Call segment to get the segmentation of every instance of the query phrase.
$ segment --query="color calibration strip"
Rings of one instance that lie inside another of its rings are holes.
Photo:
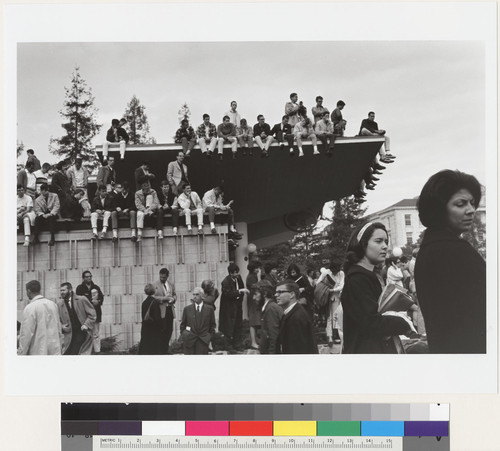
[[[320,437],[350,436],[357,437],[449,437],[449,405],[444,404],[253,404],[64,404],[61,408],[61,435],[141,436],[226,437],[230,436],[277,437],[297,436]]]

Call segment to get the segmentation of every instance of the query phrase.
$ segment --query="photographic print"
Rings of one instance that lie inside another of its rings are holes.
[[[379,358],[397,372],[421,358],[430,363],[437,354],[450,368],[459,365],[458,355],[479,355],[490,372],[497,326],[495,321],[496,201],[495,145],[496,119],[491,100],[491,42],[471,36],[420,37],[416,34],[387,36],[359,31],[356,40],[334,32],[311,40],[307,33],[255,39],[253,33],[203,39],[175,32],[175,17],[185,9],[168,7],[170,28],[163,39],[108,37],[19,40],[12,44],[11,81],[15,83],[15,125],[9,128],[9,149],[16,143],[16,196],[17,332],[9,339],[17,366],[32,365],[24,355],[63,355],[76,357],[46,358],[47,365],[84,361],[92,368],[98,360],[125,368],[141,355],[158,368],[171,365],[188,370],[202,354],[211,367],[233,365],[243,368],[259,360],[274,368],[303,360],[319,370],[341,363],[351,370]]]

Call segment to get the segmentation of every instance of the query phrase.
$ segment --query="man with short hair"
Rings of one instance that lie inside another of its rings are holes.
[[[39,281],[35,280],[31,280],[26,285],[26,293],[29,301],[24,310],[22,319],[17,352],[18,355],[60,355],[61,351],[62,331],[58,308],[55,302],[47,299],[40,294],[41,290],[41,285]]]
[[[233,100],[230,104],[231,108],[228,112],[224,113],[224,115],[229,117],[230,118],[230,122],[236,126],[234,127],[239,127],[241,122],[241,118],[238,112],[237,111],[237,102]]]
[[[107,192],[107,187],[101,184],[98,188],[98,192],[91,204],[91,220],[92,234],[91,239],[101,239],[105,237],[109,224],[109,220],[111,217],[112,227],[112,232],[113,234],[112,241],[116,242],[118,238],[118,221],[116,207],[115,196],[112,194]],[[97,236],[97,223],[98,219],[102,219],[103,222],[103,226],[101,234]]]
[[[182,341],[185,355],[208,355],[209,345],[216,326],[214,310],[212,306],[203,303],[204,293],[203,289],[199,287],[195,287],[192,292],[192,303],[186,306],[183,311],[180,327]]]
[[[160,190],[158,194],[160,208],[162,216],[166,213],[170,213],[172,216],[172,226],[174,235],[177,235],[178,227],[179,213],[179,209],[175,205],[177,197],[172,191],[169,184],[167,180],[163,180],[160,184]]]
[[[17,184],[23,186],[25,193],[34,199],[36,198],[36,177],[34,173],[34,163],[29,161],[26,165],[24,169],[20,170],[17,175]]]
[[[203,208],[201,200],[196,192],[192,191],[190,185],[186,185],[183,187],[183,191],[177,198],[177,202],[173,202],[175,206],[180,208],[186,219],[186,225],[188,229],[188,234],[192,234],[191,219],[191,215],[196,215],[198,223],[198,234],[203,234]]]
[[[311,109],[314,118],[314,122],[315,124],[324,117],[325,113],[329,114],[329,110],[327,108],[323,107],[323,97],[321,96],[317,96],[316,99],[316,106]]]
[[[98,172],[96,182],[98,186],[103,185],[107,187],[107,192],[111,192],[115,183],[116,179],[116,172],[114,168],[115,162],[115,158],[111,155],[105,163],[104,161]]]
[[[119,122],[119,125],[117,131],[119,141],[120,145],[120,158],[123,159],[125,154],[126,146],[128,144],[129,140],[129,136],[127,132],[125,131],[124,127],[127,122],[128,122],[126,118],[121,118]],[[124,144],[121,143],[126,143]]]
[[[286,140],[288,144],[289,150],[291,150],[293,155],[293,145],[295,137],[293,133],[291,125],[289,123],[289,118],[287,114],[282,117],[282,122],[273,126],[271,133],[282,148],[284,147],[284,141]]]
[[[79,189],[83,190],[85,194],[84,198],[88,200],[88,181],[89,173],[86,167],[82,166],[83,158],[78,154],[75,159],[75,164],[69,167],[66,173],[67,176],[70,181],[71,186],[73,190]]]
[[[334,128],[333,124],[329,119],[329,113],[327,110],[323,115],[322,119],[317,122],[315,128],[317,136],[322,143],[326,152],[328,156],[331,156],[334,146],[336,136],[334,132]]]
[[[307,118],[301,118],[299,122],[295,125],[294,130],[294,134],[296,138],[299,152],[299,157],[305,156],[302,147],[302,138],[310,139],[312,142],[314,151],[313,154],[316,155],[320,155],[317,146],[317,138],[311,123],[310,119],[306,117]],[[293,154],[293,149],[290,149],[290,153]]]
[[[159,272],[159,280],[153,283],[155,290],[154,298],[159,302],[160,308],[160,313],[162,325],[162,342],[160,343],[162,354],[168,354],[170,340],[173,330],[173,321],[175,317],[175,309],[176,295],[175,286],[172,282],[168,282],[169,272],[168,268],[161,268]]]
[[[135,170],[134,174],[136,191],[141,190],[141,185],[140,180],[143,179],[143,181],[147,182],[151,189],[151,181],[154,180],[155,176],[150,169],[150,164],[148,160],[144,160],[139,167]]]
[[[335,108],[331,115],[331,120],[333,124],[334,128],[334,132],[336,136],[344,136],[344,133],[347,121],[343,119],[342,111],[345,106],[345,102],[340,99],[337,103]]]
[[[33,165],[34,171],[37,171],[41,169],[41,164],[39,159],[35,156],[34,151],[33,149],[28,149],[27,151],[27,155],[28,155],[26,164],[27,166],[28,162],[33,162]]]
[[[92,274],[88,269],[82,273],[82,283],[76,287],[76,295],[81,296],[85,296],[92,304],[96,312],[96,320],[92,329],[91,332],[93,340],[93,348],[95,353],[100,353],[101,349],[100,330],[100,324],[102,320],[102,306],[104,299],[104,295],[98,285],[93,282],[92,278]]]
[[[262,151],[262,157],[269,157],[269,149],[274,140],[271,131],[269,124],[265,123],[265,117],[260,113],[257,117],[257,124],[254,125],[253,132],[255,141],[259,147]]]
[[[240,125],[236,127],[236,137],[239,143],[239,145],[243,150],[243,155],[247,155],[245,148],[245,144],[248,149],[250,156],[253,156],[253,146],[254,142],[253,135],[253,131],[252,127],[248,126],[246,119],[241,119]]]
[[[130,222],[131,235],[131,239],[133,242],[137,241],[136,229],[137,227],[137,215],[135,203],[135,195],[130,190],[130,185],[128,181],[124,181],[123,183],[115,183],[115,189],[114,187],[115,195],[116,209],[118,218],[129,218]]]
[[[163,239],[163,215],[160,209],[159,200],[156,191],[150,188],[149,180],[145,179],[140,179],[141,187],[142,188],[135,193],[135,203],[137,210],[137,223],[138,233],[137,240],[138,242],[142,241],[144,222],[148,219],[156,219],[157,239]]]
[[[49,192],[48,185],[44,183],[40,186],[41,194],[36,199],[34,205],[35,215],[36,215],[34,231],[34,239],[33,244],[39,243],[38,237],[41,227],[45,224],[47,224],[50,232],[50,239],[48,242],[48,246],[53,246],[55,242],[55,230],[56,218],[60,209],[60,203],[57,194]]]
[[[17,227],[23,226],[25,238],[23,246],[28,247],[30,242],[31,228],[35,223],[35,213],[33,210],[33,199],[29,196],[25,194],[23,186],[18,184],[17,187]]]
[[[182,186],[189,183],[188,174],[188,170],[187,166],[183,163],[185,156],[183,152],[178,152],[176,160],[169,163],[167,169],[167,180],[171,187],[172,191],[175,195],[181,194],[181,190]]]
[[[242,278],[239,274],[239,267],[234,263],[230,263],[228,267],[228,274],[222,282],[221,289],[222,293],[221,298],[219,318],[219,331],[224,334],[226,345],[232,348],[237,342],[241,333],[242,319],[242,304],[245,293],[249,293],[249,289],[245,288]]]
[[[375,117],[375,113],[371,110],[368,114],[368,118],[363,120],[360,127],[359,135],[364,136],[384,136],[385,140],[385,152],[382,145],[379,151],[380,157],[380,161],[387,163],[392,163],[396,157],[390,154],[390,138],[386,135],[386,131],[378,128],[378,124],[374,121]]]
[[[218,147],[219,159],[223,159],[223,148],[225,143],[231,144],[232,152],[232,158],[235,159],[237,150],[236,128],[234,124],[230,122],[230,118],[227,115],[223,117],[223,122],[218,125],[217,129],[218,143]]]
[[[106,161],[108,157],[109,144],[120,143],[120,154],[125,154],[125,148],[126,144],[125,140],[120,140],[120,137],[118,135],[118,129],[120,126],[120,121],[117,119],[112,119],[111,128],[107,132],[106,136],[106,140],[103,144],[103,161]]]
[[[203,154],[210,158],[218,142],[217,133],[217,129],[215,125],[210,122],[210,117],[206,112],[203,116],[203,123],[197,128],[198,143]],[[209,146],[207,150],[207,145]]]
[[[62,348],[62,354],[67,355],[91,355],[93,341],[91,333],[96,320],[96,311],[89,300],[84,296],[75,295],[73,291],[71,283],[65,282],[60,285],[60,298],[57,302],[63,335]]]
[[[299,122],[299,110],[303,102],[298,103],[298,97],[297,93],[290,93],[290,102],[285,103],[285,113],[289,118],[289,123],[293,130],[295,125]]]
[[[280,282],[276,288],[275,295],[277,302],[284,310],[284,316],[280,325],[280,330],[278,338],[278,353],[287,354],[318,354],[318,349],[315,341],[312,321],[309,315],[302,305],[298,302],[300,295],[299,287],[296,283]]]
[[[229,227],[230,232],[237,233],[234,224],[234,215],[231,206],[233,202],[232,200],[226,205],[223,204],[222,194],[223,190],[220,186],[217,186],[212,189],[206,192],[203,197],[203,207],[208,214],[210,223],[211,232],[215,234],[217,232],[215,228],[215,215],[219,212],[227,212],[227,219]]]
[[[181,120],[180,128],[176,132],[175,139],[175,143],[182,145],[183,151],[186,157],[189,157],[192,150],[196,144],[197,140],[196,135],[193,128],[189,125],[189,121],[186,119]]]
[[[40,195],[40,185],[43,183],[48,183],[49,170],[51,169],[51,165],[48,163],[43,163],[41,169],[35,171],[34,174],[36,178],[36,195]]]

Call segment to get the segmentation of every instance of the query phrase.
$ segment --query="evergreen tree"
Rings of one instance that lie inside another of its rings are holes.
[[[94,105],[94,99],[91,88],[87,86],[86,81],[81,77],[78,66],[76,66],[72,76],[71,84],[69,88],[65,87],[66,95],[63,109],[59,112],[65,121],[62,125],[66,132],[64,136],[56,139],[50,138],[49,150],[53,153],[73,162],[77,154],[81,154],[86,157],[90,162],[95,161],[96,156],[92,140],[98,133],[102,125],[97,123],[96,118],[98,110]]]
[[[150,136],[150,129],[147,116],[145,112],[146,107],[142,105],[139,99],[134,94],[127,106],[124,115],[128,122],[127,127],[130,139],[129,144],[156,144],[156,139]]]
[[[25,147],[23,142],[21,141],[20,143],[18,140],[17,145],[17,157],[19,157],[24,150]]]
[[[189,121],[190,119],[191,114],[190,109],[186,101],[182,106],[178,112],[178,113],[179,124],[185,119]]]

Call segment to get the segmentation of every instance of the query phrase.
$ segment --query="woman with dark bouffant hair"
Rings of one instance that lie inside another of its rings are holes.
[[[341,301],[344,314],[344,332],[343,353],[369,354],[378,353],[400,353],[404,352],[398,335],[408,335],[412,332],[410,320],[404,317],[403,313],[389,312],[382,314],[378,313],[378,300],[383,288],[383,279],[377,275],[374,270],[376,266],[385,261],[388,245],[388,235],[384,225],[377,222],[373,223],[369,222],[355,230],[349,241],[344,265],[345,277],[344,287],[341,296]]]
[[[461,238],[461,234],[471,229],[475,213],[481,198],[481,186],[474,176],[457,171],[443,170],[431,176],[422,189],[418,202],[419,219],[426,228],[415,265],[415,280],[416,290],[426,329],[429,349],[430,353],[486,353],[486,263],[476,250],[466,241]]]
[[[147,284],[144,289],[147,298],[143,301],[141,311],[142,320],[141,335],[141,339],[139,345],[138,354],[143,355],[157,355],[162,354],[162,322],[159,302],[155,299],[154,295],[156,291],[155,287],[151,284]]]

